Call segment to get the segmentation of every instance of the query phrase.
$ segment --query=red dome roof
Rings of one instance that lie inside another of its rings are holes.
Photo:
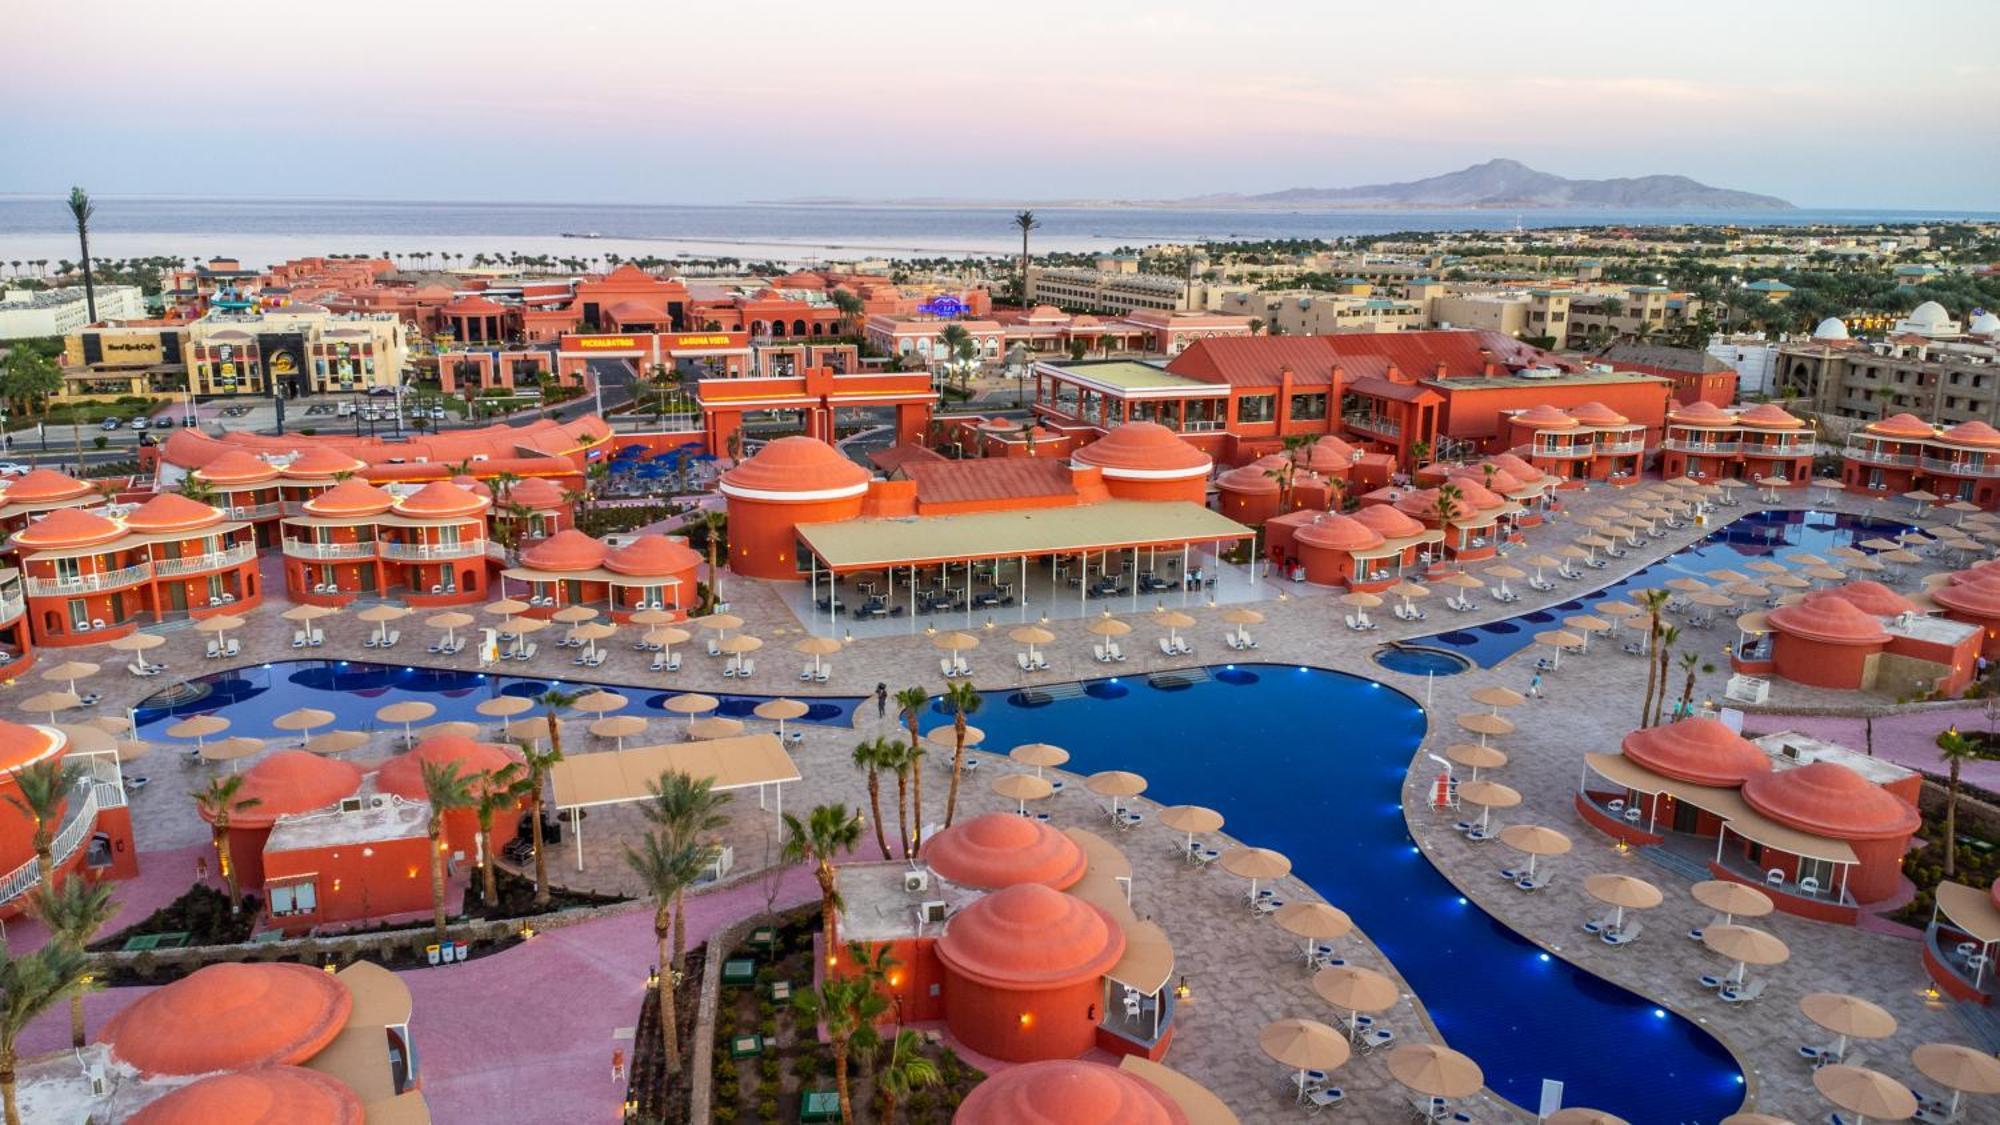
[[[324,1049],[343,1029],[352,1007],[351,993],[334,975],[300,963],[223,963],[208,965],[135,1001],[108,1021],[97,1035],[116,1057],[150,1075],[191,1075],[302,1063]]]
[[[505,313],[508,307],[482,296],[473,295],[451,301],[441,309],[445,315],[461,316],[472,315],[496,315]]]
[[[1847,583],[1838,587],[1819,590],[1806,595],[1805,602],[1832,597],[1845,600],[1866,614],[1877,617],[1892,617],[1905,612],[1914,612],[1917,608],[1911,601],[1878,582],[1864,580]]]
[[[1563,429],[1574,428],[1577,424],[1577,419],[1551,405],[1541,404],[1522,411],[1512,416],[1511,424],[1539,429]]]
[[[299,814],[326,808],[355,793],[361,784],[362,771],[351,763],[318,755],[302,749],[285,749],[269,754],[245,772],[238,800],[256,799],[256,805],[229,813],[231,826],[247,828],[268,827],[281,815]]]
[[[1872,435],[1899,438],[1927,438],[1933,436],[1935,431],[1932,425],[1909,413],[1899,413],[1864,426],[1865,432]]]
[[[1579,425],[1591,427],[1616,427],[1628,425],[1629,419],[1601,403],[1593,401],[1584,403],[1572,408],[1569,412]]]
[[[2000,619],[2000,581],[1965,580],[1940,585],[1929,591],[1930,596],[1937,604],[1971,617],[1986,619]]]
[[[467,475],[461,475],[451,478],[452,484],[484,499],[490,499],[493,494],[492,489],[484,482],[474,477]]]
[[[1982,447],[1993,447],[2000,446],[2000,431],[1984,422],[1975,419],[1960,423],[1949,428],[1939,435],[1940,439],[1958,445]]]
[[[629,544],[607,554],[603,564],[605,568],[623,574],[648,577],[673,575],[696,569],[703,561],[703,557],[694,549],[663,534],[646,534],[638,537]]]
[[[1066,834],[1042,822],[1004,812],[994,812],[946,828],[923,844],[922,858],[943,878],[974,888],[993,890],[1033,882],[1060,891],[1076,883],[1084,874],[1088,863],[1080,846]]]
[[[1026,989],[1060,987],[1095,979],[1115,965],[1124,952],[1125,935],[1106,913],[1087,902],[1034,882],[1004,888],[978,900],[953,917],[935,947],[940,960],[953,972],[990,987]]]
[[[101,545],[120,538],[126,532],[118,523],[103,516],[80,508],[60,508],[36,519],[13,537],[13,544],[19,547],[44,548],[70,548]]]
[[[1422,534],[1426,529],[1422,523],[1394,506],[1383,504],[1371,504],[1363,506],[1351,514],[1350,518],[1376,531],[1386,539],[1409,538]]]
[[[1485,510],[1502,507],[1507,501],[1486,486],[1481,479],[1471,474],[1462,474],[1451,478],[1449,483],[1456,487],[1461,495],[1460,506],[1469,504],[1475,510]]]
[[[1355,451],[1353,446],[1336,436],[1326,434],[1301,453],[1300,463],[1302,467],[1321,473],[1339,473],[1352,470]]]
[[[280,473],[277,468],[245,450],[232,449],[224,452],[193,473],[195,477],[207,483],[219,485],[233,485],[259,483],[276,479]]]
[[[539,477],[531,477],[514,484],[508,493],[509,501],[533,509],[540,510],[562,508],[568,503],[561,488],[550,479]]]
[[[1475,467],[1475,473],[1470,475],[1489,491],[1502,496],[1523,490],[1526,486],[1522,480],[1508,470],[1489,459]],[[1494,471],[1489,477],[1485,470],[1485,465],[1491,465]]]
[[[1242,495],[1271,495],[1279,493],[1282,487],[1278,479],[1269,476],[1267,470],[1252,463],[1222,473],[1217,479],[1217,487],[1221,491]]]
[[[953,1125],[1185,1125],[1188,1116],[1164,1092],[1127,1071],[1094,1061],[1055,1059],[1019,1065],[994,1073],[974,1087],[953,1115]]]
[[[310,515],[344,517],[380,514],[388,511],[396,502],[393,495],[358,478],[349,478],[304,503],[304,510]]]
[[[1711,718],[1691,718],[1634,731],[1624,737],[1621,748],[1628,759],[1662,776],[1706,786],[1733,787],[1742,784],[1747,778],[1771,771],[1770,758],[1753,743],[1737,734],[1721,721]]]
[[[296,1066],[275,1066],[240,1072],[218,1074],[187,1085],[148,1105],[128,1119],[130,1125],[361,1125],[365,1118],[363,1105],[355,1092],[339,1080],[316,1071]]]
[[[1690,425],[1709,426],[1727,426],[1736,424],[1736,416],[1705,400],[1698,400],[1689,404],[1677,407],[1669,412],[1667,417],[1670,422]]]
[[[72,499],[92,493],[92,486],[55,470],[36,468],[15,479],[5,487],[5,500],[11,504],[40,503]]]
[[[45,729],[0,719],[0,771],[9,771],[33,764],[66,744],[67,740],[58,733],[48,733]]]
[[[1805,423],[1776,405],[1771,403],[1761,403],[1752,406],[1740,413],[1737,420],[1739,425],[1762,429],[1793,429],[1803,427]]]
[[[157,494],[124,517],[125,528],[134,531],[148,533],[187,531],[222,523],[224,518],[223,512],[216,508],[177,493],[165,492]]]
[[[565,529],[522,552],[521,560],[524,565],[533,569],[547,571],[574,571],[590,569],[602,565],[610,549],[606,545],[575,529]]]
[[[1372,549],[1383,545],[1386,538],[1375,529],[1353,518],[1339,514],[1329,514],[1313,522],[1300,526],[1294,534],[1295,542],[1305,546],[1349,552]]]
[[[1436,488],[1407,491],[1395,504],[1397,510],[1418,519],[1433,519],[1438,517],[1439,492]],[[1462,518],[1474,511],[1474,506],[1467,499],[1461,499],[1452,505],[1453,518]]]
[[[1878,619],[1865,613],[1851,603],[1840,597],[1820,597],[1772,610],[1766,616],[1767,625],[1779,633],[1828,644],[1845,645],[1885,644],[1890,637]]]
[[[1921,822],[1916,809],[1848,767],[1831,761],[1817,761],[1750,779],[1743,787],[1742,796],[1752,808],[1784,824],[1816,835],[1845,840],[1883,839],[1910,835]]]
[[[1487,459],[1523,483],[1534,483],[1543,480],[1546,475],[1543,471],[1517,455],[1510,452],[1502,452]]]
[[[721,477],[721,487],[725,494],[757,498],[758,493],[799,494],[834,493],[841,495],[858,495],[865,490],[871,474],[823,441],[813,438],[794,435],[773,440],[748,459],[730,468]]]
[[[364,462],[326,446],[316,445],[305,450],[279,471],[286,478],[317,478],[328,477],[341,473],[357,472],[366,467]]]
[[[488,505],[484,499],[457,485],[446,481],[434,481],[394,503],[394,510],[399,514],[415,518],[442,518],[475,516],[484,511]]]
[[[1080,465],[1100,467],[1107,477],[1135,477],[1176,478],[1206,474],[1212,464],[1211,459],[1165,426],[1150,422],[1130,422],[1114,427],[1102,438],[1076,451],[1071,458]]]
[[[427,799],[422,767],[426,762],[442,766],[449,763],[457,763],[460,778],[472,778],[495,771],[522,760],[518,752],[461,736],[442,735],[424,739],[409,751],[391,758],[376,770],[376,787],[380,791],[416,801]]]

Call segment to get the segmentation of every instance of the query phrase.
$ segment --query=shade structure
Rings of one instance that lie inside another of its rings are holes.
[[[1485,583],[1479,578],[1469,573],[1459,572],[1437,580],[1435,584],[1445,585],[1467,590],[1485,588]]]
[[[712,696],[698,693],[685,693],[669,697],[664,704],[667,711],[674,713],[692,715],[699,714],[714,710],[719,706],[719,700]]]
[[[1260,847],[1239,846],[1225,853],[1220,862],[1225,871],[1251,881],[1250,896],[1255,901],[1258,882],[1279,879],[1291,871],[1291,861],[1281,853]]]
[[[1943,1043],[1926,1043],[1911,1051],[1911,1062],[1925,1076],[1952,1091],[1947,1120],[1955,1117],[1963,1094],[2000,1094],[2000,1060],[1990,1054],[1957,1044]]]
[[[146,651],[165,643],[166,637],[157,634],[141,633],[133,633],[113,640],[108,645],[112,650],[134,652]]]
[[[1789,958],[1789,948],[1782,940],[1764,930],[1732,924],[1703,928],[1702,943],[1715,952],[1737,963],[1735,978],[1741,981],[1746,965],[1770,966],[1782,963]]]
[[[1517,824],[1503,828],[1499,834],[1502,843],[1531,856],[1527,871],[1533,875],[1539,857],[1565,854],[1571,850],[1573,843],[1568,836],[1554,829],[1539,825]]]
[[[1566,1107],[1544,1119],[1542,1125],[1630,1125],[1626,1120],[1608,1112],[1584,1107]]]
[[[1902,498],[1921,503],[1936,501],[1940,497],[1928,491],[1919,489],[1901,493]]]
[[[128,716],[120,715],[105,715],[89,718],[87,723],[116,736],[126,736],[133,730],[133,724]]]
[[[1409,1044],[1392,1051],[1387,1062],[1390,1073],[1399,1083],[1420,1094],[1446,1098],[1462,1098],[1477,1093],[1484,1085],[1483,1072],[1469,1057],[1440,1044]]]
[[[1237,607],[1224,611],[1221,615],[1221,619],[1226,623],[1239,625],[1258,624],[1264,622],[1264,615],[1258,611],[1244,607]]]
[[[990,784],[994,793],[1017,802],[1017,811],[1024,811],[1026,801],[1043,799],[1053,794],[1053,784],[1047,779],[1033,774],[1017,773],[1000,775]]]
[[[172,738],[194,738],[199,743],[203,738],[220,733],[230,727],[230,720],[217,715],[198,715],[180,721],[169,727],[166,732]]]
[[[1784,563],[1770,559],[1758,559],[1745,564],[1745,570],[1769,575],[1784,574],[1789,569]],[[1895,544],[1883,541],[1890,548]]]
[[[1120,770],[1107,770],[1090,775],[1085,784],[1090,791],[1099,795],[1119,798],[1137,796],[1147,788],[1146,779],[1139,774]]]
[[[1742,572],[1726,568],[1718,568],[1706,572],[1706,577],[1713,581],[1733,584],[1748,581],[1748,577]]]
[[[298,605],[286,610],[278,615],[285,620],[304,623],[309,622],[339,613],[338,608],[318,605]]]
[[[1918,1104],[1914,1094],[1900,1081],[1870,1069],[1843,1064],[1834,1064],[1818,1067],[1813,1076],[1813,1084],[1823,1097],[1836,1106],[1866,1119],[1889,1121],[1905,1120],[1915,1114]]]
[[[1333,1028],[1321,1022],[1300,1018],[1278,1020],[1266,1026],[1259,1034],[1259,1047],[1272,1059],[1302,1072],[1308,1070],[1332,1070],[1344,1064],[1351,1056],[1351,1049],[1347,1040]]]
[[[635,715],[606,717],[592,722],[587,729],[596,737],[615,739],[617,749],[623,750],[623,740],[628,737],[635,737],[645,732],[647,720]]]
[[[315,708],[299,708],[281,715],[272,721],[273,728],[283,731],[308,732],[315,728],[329,725],[337,719],[333,712]],[[305,739],[301,739],[302,746]]]
[[[616,626],[602,622],[588,622],[574,627],[569,633],[572,638],[586,642],[587,648],[594,653],[596,641],[606,639],[616,633]]]
[[[1620,618],[1639,615],[1645,612],[1638,606],[1630,602],[1618,601],[1603,603],[1596,607],[1597,612],[1601,615]]]
[[[1174,831],[1188,833],[1206,833],[1220,830],[1224,823],[1224,815],[1213,809],[1196,805],[1176,805],[1161,811],[1158,818],[1160,824]]]
[[[403,725],[406,739],[411,737],[413,724],[428,719],[436,713],[436,706],[426,701],[405,701],[384,706],[376,712],[376,718],[383,722]]]
[[[643,635],[643,639],[649,643],[658,645],[665,649],[669,649],[674,645],[685,643],[692,635],[686,630],[670,624],[651,628]],[[828,641],[834,644],[834,649],[827,651],[837,651],[839,643],[831,638],[807,638],[814,641]]]
[[[239,616],[224,614],[204,619],[196,623],[194,627],[196,632],[218,634],[242,627],[245,623],[245,619]]]
[[[1285,905],[1273,913],[1273,921],[1283,930],[1303,938],[1315,940],[1331,940],[1345,936],[1353,930],[1353,922],[1346,913],[1326,903],[1314,901],[1298,901]]]
[[[1498,578],[1504,580],[1517,580],[1527,577],[1527,573],[1519,568],[1511,565],[1503,564],[1486,567],[1483,573],[1489,577]]]
[[[1488,736],[1503,736],[1513,733],[1517,728],[1513,722],[1493,712],[1461,714],[1454,720],[1461,729],[1479,735],[1482,743]]]
[[[1400,989],[1391,979],[1375,971],[1354,966],[1330,966],[1316,972],[1311,982],[1312,991],[1334,1006],[1354,1012],[1379,1012],[1394,1006],[1401,997]]]
[[[1663,902],[1663,893],[1657,886],[1643,879],[1618,873],[1598,873],[1587,877],[1584,881],[1585,891],[1600,902],[1626,909],[1649,909]]]
[[[1521,793],[1509,787],[1495,782],[1481,780],[1460,785],[1459,792],[1461,799],[1467,802],[1489,808],[1504,808],[1516,806],[1521,802]]]
[[[1775,908],[1775,902],[1762,890],[1743,884],[1726,880],[1710,880],[1697,883],[1691,888],[1691,895],[1701,904],[1726,916],[1725,921],[1730,922],[1737,916],[1754,918],[1770,914]]]
[[[716,613],[698,619],[695,623],[701,628],[714,631],[725,632],[742,627],[743,619],[733,614],[727,613]]]
[[[115,745],[116,758],[120,763],[136,760],[150,752],[151,745],[145,741],[132,739],[116,740]]]
[[[233,762],[260,752],[264,747],[263,740],[246,736],[237,736],[201,744],[199,756],[204,760],[215,762],[228,761]]]
[[[536,715],[530,717],[512,720],[503,727],[503,734],[508,740],[533,743],[550,738],[550,724],[547,715]]]
[[[1474,771],[1474,780],[1477,780],[1477,771],[1484,769],[1495,769],[1504,766],[1508,760],[1506,753],[1498,748],[1474,743],[1457,743],[1446,747],[1445,757],[1453,763],[1464,766]]]
[[[1799,1004],[1802,1013],[1815,1024],[1839,1036],[1836,1055],[1843,1058],[1849,1038],[1880,1039],[1894,1034],[1898,1025],[1894,1016],[1878,1005],[1860,997],[1842,993],[1814,992],[1802,997]]]
[[[955,750],[959,744],[959,738],[955,724],[946,724],[934,728],[924,734],[924,740],[941,748]],[[985,732],[977,727],[969,725],[964,729],[963,744],[967,747],[974,747],[983,743]]]
[[[410,615],[411,611],[405,607],[390,605],[376,605],[363,610],[356,614],[357,619],[372,624],[380,624],[399,620]]]
[[[1060,747],[1045,743],[1030,743],[1017,746],[1009,751],[1009,757],[1013,760],[1036,769],[1038,774],[1043,769],[1063,766],[1070,758],[1069,752]]]
[[[486,716],[504,718],[523,713],[533,709],[537,706],[535,702],[527,697],[502,695],[481,702],[474,708],[477,713]]]
[[[709,715],[689,721],[687,729],[689,736],[698,739],[711,739],[730,738],[742,734],[746,725],[740,720],[725,716]]]
[[[367,745],[370,737],[363,732],[348,730],[336,730],[308,738],[303,744],[305,749],[312,753],[325,754],[335,754],[349,752]]]
[[[55,729],[63,733],[67,740],[67,752],[77,754],[99,753],[116,750],[116,743],[112,732],[87,724],[57,724]]]
[[[559,609],[550,614],[550,619],[559,623],[568,624],[580,624],[594,620],[599,614],[595,608],[574,605]]]
[[[1664,584],[1668,589],[1685,593],[1697,593],[1705,591],[1710,588],[1706,582],[1692,577],[1682,577],[1668,580]]]
[[[1115,637],[1127,635],[1131,632],[1131,626],[1114,618],[1106,616],[1093,621],[1086,627],[1086,631],[1094,635],[1108,637]]]
[[[1429,596],[1429,589],[1416,583],[1405,580],[1389,588],[1385,593],[1402,598],[1406,601]]]
[[[482,608],[484,613],[499,616],[512,616],[527,612],[531,608],[528,603],[515,599],[508,598],[489,603]]]
[[[760,650],[764,643],[760,638],[744,633],[739,634],[718,641],[718,650],[729,655],[741,655]]]
[[[571,705],[577,710],[592,714],[606,714],[620,710],[629,705],[629,699],[618,693],[600,690],[590,692],[577,698]]]
[[[967,651],[977,647],[980,643],[979,638],[971,634],[959,631],[939,633],[931,637],[931,644],[939,649],[952,652]]]
[[[648,608],[628,615],[627,620],[630,624],[646,627],[652,627],[670,624],[677,619],[673,612],[665,609],[656,609]]]
[[[1586,633],[1603,631],[1612,627],[1609,621],[1593,615],[1585,614],[1579,614],[1563,618],[1563,624],[1574,630],[1578,630]]]
[[[56,664],[41,671],[40,678],[50,682],[67,682],[72,693],[77,689],[74,681],[97,674],[100,670],[100,665],[91,662],[71,660]]]
[[[457,611],[448,611],[428,617],[424,622],[428,627],[444,629],[448,641],[455,640],[455,630],[475,624],[476,619],[472,615]]]
[[[1469,697],[1475,702],[1497,708],[1511,708],[1522,704],[1527,700],[1524,695],[1511,689],[1498,685],[1492,685],[1475,690]]]
[[[1155,614],[1154,619],[1155,623],[1172,629],[1186,628],[1191,627],[1196,623],[1192,616],[1179,610],[1166,610]]]
[[[787,698],[777,698],[760,703],[752,711],[759,718],[780,722],[801,717],[808,713],[810,709],[808,705],[800,701]]]
[[[1052,643],[1055,639],[1054,632],[1042,626],[1031,624],[1017,627],[1009,631],[1008,637],[1016,642],[1031,646]]]
[[[1338,599],[1342,604],[1361,609],[1369,609],[1376,608],[1383,604],[1384,599],[1378,595],[1364,591],[1355,591],[1341,595]]]

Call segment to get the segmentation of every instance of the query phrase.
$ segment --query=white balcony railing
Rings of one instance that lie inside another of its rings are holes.
[[[1381,415],[1355,413],[1341,416],[1343,424],[1359,429],[1363,429],[1379,435],[1394,437],[1400,435],[1401,427],[1399,423]]]
[[[481,539],[451,544],[409,544],[385,541],[380,543],[381,556],[388,559],[415,561],[449,560],[482,556],[486,553],[486,542]]]
[[[1613,442],[1600,442],[1595,445],[1595,452],[1602,454],[1611,454],[1643,452],[1645,444],[1643,439]]]
[[[254,558],[257,553],[254,544],[245,543],[221,551],[199,555],[154,560],[154,574],[163,577],[171,577],[198,573],[240,565]]]
[[[236,505],[226,508],[230,518],[236,520],[252,520],[278,516],[283,510],[283,506],[277,501],[256,504]]]
[[[28,595],[33,596],[63,596],[104,591],[122,588],[147,580],[151,574],[151,566],[143,563],[136,565],[103,572],[83,574],[67,578],[43,578],[31,577],[26,580]]]
[[[2000,477],[2000,461],[1989,461],[1981,463],[1926,457],[1921,458],[1921,465],[1927,470],[1954,476],[1982,478]]]
[[[1860,445],[1847,445],[1842,452],[1842,456],[1846,459],[1872,464],[1904,466],[1918,465],[1919,457],[1913,454],[1901,454],[1891,453]]]
[[[65,812],[65,821],[52,842],[52,857],[54,865],[59,868],[71,858],[87,837],[94,824],[98,806],[97,785],[86,777],[71,794]],[[41,881],[37,858],[31,857],[0,880],[0,907],[11,903],[33,889]]]
[[[1712,442],[1692,441],[1668,437],[1663,443],[1664,447],[1672,451],[1707,454],[1733,454],[1739,450],[1739,442]]]
[[[1817,450],[1813,443],[1796,443],[1784,445],[1763,445],[1747,442],[1741,444],[1741,453],[1747,458],[1777,458],[1781,459],[1813,456]]]
[[[11,621],[23,615],[25,611],[25,600],[18,596],[0,596],[0,623]]]
[[[318,543],[286,538],[283,545],[284,553],[291,557],[318,560],[366,559],[376,557],[376,546],[374,542],[344,543]]]
[[[1586,458],[1592,456],[1595,450],[1591,444],[1582,444],[1535,447],[1532,452],[1533,456],[1548,458]]]

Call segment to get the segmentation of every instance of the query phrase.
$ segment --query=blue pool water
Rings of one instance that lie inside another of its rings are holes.
[[[974,719],[996,751],[1034,740],[1068,748],[1075,772],[1130,768],[1150,779],[1146,796],[1163,804],[1198,803],[1219,809],[1232,836],[1291,856],[1295,875],[1347,912],[1395,964],[1427,1006],[1446,1042],[1480,1062],[1490,1086],[1519,1106],[1535,1106],[1544,1077],[1566,1083],[1566,1103],[1601,1108],[1637,1122],[1716,1122],[1739,1107],[1742,1077],[1728,1053],[1700,1027],[1546,953],[1467,902],[1419,852],[1406,829],[1399,796],[1406,769],[1426,727],[1422,710],[1412,699],[1372,681],[1325,670],[1245,664],[1211,669],[1213,681],[1156,689],[1142,676],[1092,682],[1083,697],[1058,700],[992,692]],[[1172,894],[1220,894],[1237,881],[1220,872],[1194,877],[1184,892],[1165,886],[1141,891],[1157,909],[1172,910]],[[1291,1014],[1328,1017],[1334,1013],[1311,995],[1301,970]],[[1572,884],[1555,892],[1574,895],[1579,921],[1587,906]]]
[[[1467,658],[1443,649],[1403,645],[1379,649],[1371,656],[1376,664],[1394,671],[1415,676],[1434,675],[1439,676],[1456,675],[1472,666]]]
[[[1590,613],[1603,602],[1624,600],[1640,590],[1656,588],[1677,577],[1704,577],[1707,571],[1726,568],[1741,571],[1743,563],[1760,558],[1784,559],[1799,552],[1825,557],[1828,550],[1877,537],[1894,537],[1910,525],[1886,520],[1814,511],[1770,511],[1747,513],[1695,543],[1604,587],[1551,607],[1476,626],[1413,638],[1411,644],[1449,648],[1489,668],[1531,644],[1534,634],[1573,614]]]

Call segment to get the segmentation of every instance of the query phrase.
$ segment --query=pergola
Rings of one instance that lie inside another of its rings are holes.
[[[598,752],[565,757],[549,769],[557,814],[568,811],[575,840],[577,870],[583,867],[580,812],[583,808],[651,800],[650,784],[669,772],[684,773],[698,779],[709,779],[715,791],[757,788],[760,809],[765,807],[765,786],[775,789],[776,811],[782,815],[782,784],[802,780],[797,765],[774,735],[763,733],[728,738]]]

